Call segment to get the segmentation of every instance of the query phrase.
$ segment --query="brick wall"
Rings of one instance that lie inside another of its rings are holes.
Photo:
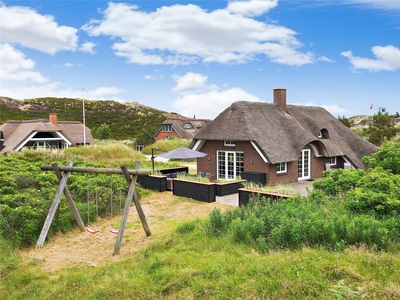
[[[209,172],[214,174],[211,180],[215,180],[217,172],[217,151],[239,151],[244,152],[244,171],[261,172],[266,174],[267,180],[266,184],[271,185],[292,183],[298,181],[298,162],[297,161],[288,162],[287,167],[288,172],[279,174],[276,173],[276,166],[264,162],[250,142],[242,142],[236,141],[235,146],[224,146],[224,141],[206,141],[201,150],[201,151],[209,154],[202,158],[197,158],[197,172]],[[325,157],[316,157],[311,149],[311,168],[310,172],[311,178],[318,178],[322,177],[322,172],[325,171],[325,163],[329,163],[329,158]],[[337,159],[337,167],[343,167],[344,161],[339,156]],[[310,149],[309,147],[305,147],[305,149]]]
[[[155,136],[156,141],[158,141],[166,139],[167,136],[180,138],[180,136],[176,133],[178,132],[167,132],[159,131],[156,137]]]

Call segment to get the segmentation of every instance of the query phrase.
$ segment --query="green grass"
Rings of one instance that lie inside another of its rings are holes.
[[[297,251],[277,251],[261,254],[244,245],[232,244],[227,238],[205,235],[204,221],[197,220],[179,225],[176,230],[162,237],[157,237],[154,243],[131,257],[115,263],[108,262],[95,268],[85,267],[68,269],[49,274],[41,270],[41,261],[35,261],[8,272],[0,287],[0,299],[49,299],[53,298],[66,299],[363,299],[395,299],[400,297],[400,287],[398,281],[400,277],[400,256],[387,253],[375,252],[362,248],[352,248],[339,252],[305,248]]]

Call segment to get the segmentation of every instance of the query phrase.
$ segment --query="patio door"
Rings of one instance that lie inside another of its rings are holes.
[[[218,159],[217,162],[217,179],[222,180],[232,180],[237,178],[241,173],[244,169],[244,152],[226,151],[218,151],[217,154]]]
[[[311,150],[309,149],[303,149],[301,152],[301,153],[298,160],[298,179],[301,180],[311,179],[310,173],[311,161],[310,162]]]

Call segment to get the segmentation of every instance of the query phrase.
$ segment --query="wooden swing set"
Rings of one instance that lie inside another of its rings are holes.
[[[67,186],[68,179],[71,172],[102,174],[123,174],[129,187],[124,210],[122,216],[119,230],[110,229],[110,233],[118,234],[115,245],[113,255],[118,255],[120,249],[129,213],[129,210],[133,200],[138,214],[144,230],[147,236],[151,235],[150,230],[140,203],[139,198],[135,191],[137,176],[149,176],[151,171],[139,170],[140,162],[136,162],[135,169],[129,171],[125,165],[121,165],[121,169],[95,168],[73,167],[71,161],[65,166],[58,166],[55,162],[51,165],[45,165],[41,166],[41,171],[54,171],[59,181],[59,185],[53,201],[39,237],[35,248],[41,248],[43,245],[49,230],[51,224],[61,199],[62,194],[64,193],[79,227],[81,231],[87,231],[90,233],[96,233],[98,231],[85,227],[75,203]]]

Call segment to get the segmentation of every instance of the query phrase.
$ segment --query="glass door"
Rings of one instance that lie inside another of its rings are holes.
[[[217,166],[218,170],[217,175],[217,179],[224,180],[232,180],[237,178],[241,173],[244,169],[244,152],[224,151],[218,151],[217,156],[218,157]]]
[[[298,162],[298,179],[301,180],[310,179],[310,171],[311,163],[310,159],[311,151],[310,149],[303,149],[299,157]]]

